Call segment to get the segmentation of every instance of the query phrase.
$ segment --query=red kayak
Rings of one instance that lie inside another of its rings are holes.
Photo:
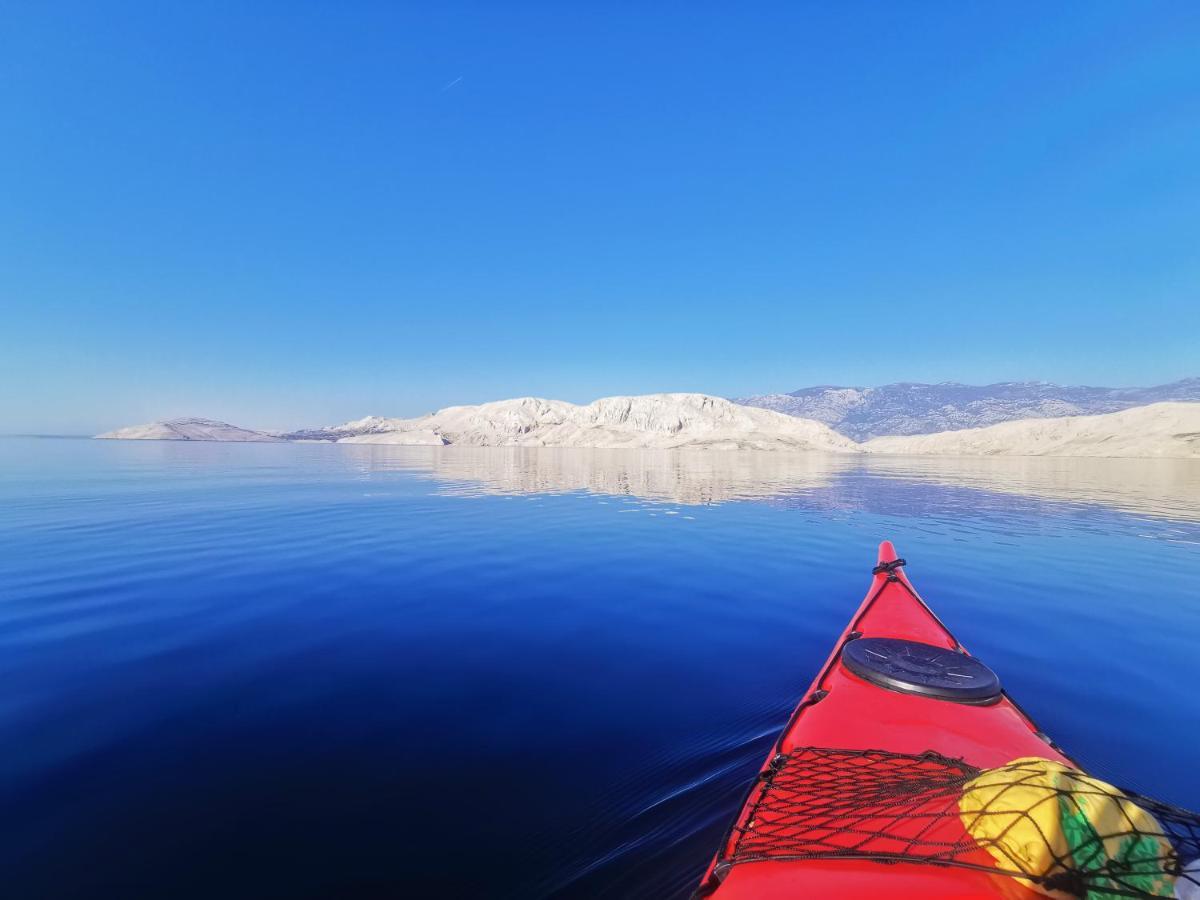
[[[900,567],[904,565],[890,542],[882,542],[869,591],[774,747],[694,895],[714,900],[772,900],[772,898],[1033,898],[1055,896],[1144,896],[1139,892],[1090,893],[1083,880],[1100,865],[1092,857],[1068,871],[1061,864],[1054,878],[1019,878],[1031,869],[1002,856],[1003,840],[988,842],[967,831],[977,820],[964,817],[963,790],[978,789],[980,773],[1033,757],[1043,779],[1047,770],[1059,777],[1089,778],[1046,736],[1002,689],[998,677],[968,653],[921,599]],[[1182,865],[1172,849],[1156,858],[1154,878]],[[1130,832],[1157,848],[1170,847],[1153,826]],[[1129,796],[1112,789],[1124,804]]]

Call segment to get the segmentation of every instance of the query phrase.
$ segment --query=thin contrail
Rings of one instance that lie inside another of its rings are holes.
[[[456,85],[463,80],[463,76],[460,75],[442,87],[439,92],[444,92],[448,90]]]

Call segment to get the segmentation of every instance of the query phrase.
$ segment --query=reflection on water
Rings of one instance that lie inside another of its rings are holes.
[[[861,490],[863,478],[925,483],[1060,502],[1094,504],[1141,515],[1193,521],[1200,520],[1200,461],[1127,459],[863,457],[799,453],[531,448],[414,448],[377,445],[345,446],[356,464],[375,470],[397,469],[425,475],[445,484],[445,493],[502,495],[583,492],[689,505],[788,497],[821,508],[863,508],[881,489]],[[913,501],[942,496],[915,491]]]
[[[509,494],[587,492],[606,495],[621,495],[688,505],[773,497],[830,485],[834,477],[849,466],[846,456],[774,452],[720,452],[648,450],[603,450],[572,448],[416,448],[417,453],[403,447],[398,455],[387,445],[350,445],[354,451],[367,450],[371,466],[426,470],[433,478],[446,483],[447,492]]]
[[[1098,504],[1122,511],[1151,516],[1195,521],[1200,519],[1200,460],[1168,459],[1141,459],[958,457],[941,459],[924,457],[873,457],[864,468],[876,474],[1064,502]]]

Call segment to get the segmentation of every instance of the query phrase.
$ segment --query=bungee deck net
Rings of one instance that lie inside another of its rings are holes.
[[[1050,896],[1087,898],[1172,897],[1200,900],[1200,815],[1111,786],[1061,763],[1030,757],[985,771],[929,751],[918,755],[805,747],[775,757],[763,774],[748,813],[734,826],[720,867],[767,861],[841,858],[965,867],[1017,877],[1035,890]]]

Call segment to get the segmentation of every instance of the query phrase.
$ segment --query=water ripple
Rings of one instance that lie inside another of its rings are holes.
[[[1189,678],[1200,628],[1200,465],[1180,461],[868,460],[790,455],[304,445],[148,444],[18,440],[0,442],[0,735],[8,749],[0,765],[0,862],[13,895],[330,896],[685,898],[778,732],[864,590],[876,541],[896,539],[921,590],[971,649],[990,662],[1043,727],[1096,770],[1184,805],[1200,805],[1190,743],[1161,738],[1200,716]]]

